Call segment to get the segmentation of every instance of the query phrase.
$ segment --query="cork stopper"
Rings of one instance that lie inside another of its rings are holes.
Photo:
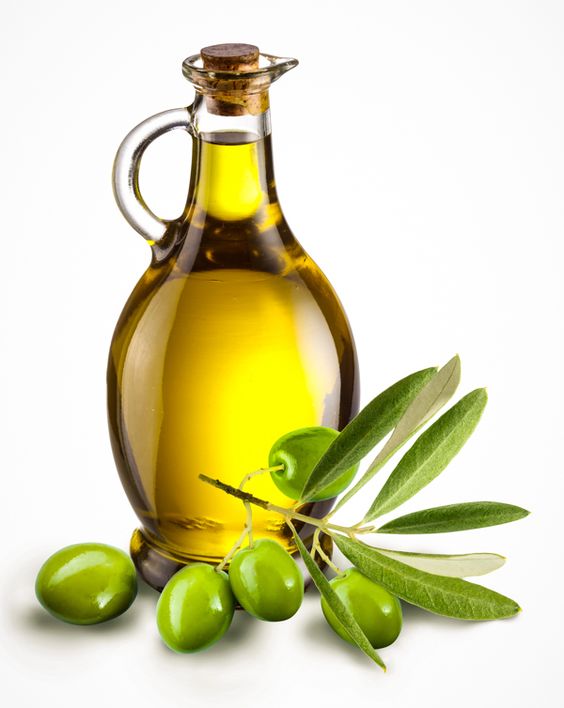
[[[213,71],[250,71],[258,69],[259,63],[259,50],[257,46],[248,44],[238,43],[226,43],[222,44],[212,45],[201,49],[200,53],[205,69]]]
[[[228,90],[225,81],[217,81],[217,91],[211,96],[206,96],[206,104],[208,111],[217,115],[226,115],[235,116],[249,114],[258,114],[265,111],[268,107],[268,93],[264,91],[257,91],[256,84],[252,77],[245,78],[245,72],[252,72],[259,69],[259,48],[254,45],[242,43],[224,43],[201,48],[200,55],[204,67],[207,71],[222,72],[240,72],[241,75],[233,79]]]

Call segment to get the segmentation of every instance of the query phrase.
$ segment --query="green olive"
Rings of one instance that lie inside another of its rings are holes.
[[[288,552],[276,540],[262,539],[255,542],[254,546],[239,551],[230,563],[229,576],[232,589],[238,601],[245,610],[259,619],[269,621],[281,621],[292,617],[301,606],[304,592],[304,579],[297,565]]]
[[[206,648],[219,640],[229,628],[234,614],[234,600],[227,574],[205,563],[194,563],[176,572],[165,586],[157,604],[157,624],[162,639],[174,651],[182,653],[196,652]]]
[[[382,648],[391,644],[397,639],[402,627],[402,612],[399,600],[384,588],[372,581],[355,568],[350,568],[341,575],[331,580],[331,586],[345,606],[352,614],[374,648]],[[323,612],[328,622],[338,635],[347,641],[353,643],[346,631],[323,597],[321,603]]]
[[[96,543],[83,543],[65,547],[49,557],[41,568],[37,576],[35,588],[37,597],[42,606],[56,618],[73,624],[86,625],[103,622],[114,618],[127,610],[135,598],[137,591],[137,581],[135,568],[130,558],[125,552],[108,545]]]
[[[321,457],[339,434],[335,429],[318,426],[298,429],[286,434],[278,439],[271,448],[269,455],[269,467],[273,467],[283,465],[283,469],[271,471],[271,476],[278,489],[290,498],[295,500],[299,499],[307,479]],[[348,487],[357,472],[358,464],[345,471],[329,485],[312,497],[311,501],[321,501],[335,497]]]

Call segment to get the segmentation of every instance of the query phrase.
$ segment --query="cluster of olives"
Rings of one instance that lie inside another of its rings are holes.
[[[169,647],[178,652],[195,652],[210,646],[223,636],[231,624],[236,601],[249,613],[260,620],[281,621],[291,618],[301,606],[304,592],[303,576],[294,560],[275,540],[262,539],[252,547],[239,551],[232,561],[227,574],[203,563],[196,563],[181,570],[172,578],[164,589],[157,606],[157,623],[162,638]],[[401,631],[402,613],[398,599],[353,568],[346,571],[331,581],[333,589],[358,622],[374,648],[381,648],[393,643]],[[351,642],[349,635],[323,598],[322,610],[331,627],[345,640]]]
[[[194,563],[177,572],[166,585],[159,599],[157,607],[157,624],[162,638],[169,647],[178,652],[192,652],[204,649],[220,639],[230,626],[237,601],[248,613],[264,621],[281,621],[291,618],[300,608],[304,593],[304,579],[296,563],[280,544],[273,540],[261,539],[252,546],[239,551],[231,561],[228,572],[219,571],[204,563]]]
[[[157,604],[157,625],[163,641],[174,651],[188,653],[205,649],[220,639],[230,627],[237,603],[252,616],[265,621],[283,621],[295,615],[303,601],[304,581],[301,571],[290,554],[275,540],[261,539],[234,553],[227,572],[204,563],[193,563],[178,571],[163,589]],[[52,555],[40,569],[36,583],[36,593],[40,602],[52,615],[66,622],[85,625],[107,621],[125,612],[134,600],[137,592],[137,580],[135,568],[129,556],[119,549],[102,544],[91,543],[69,546]],[[402,614],[399,600],[353,567],[330,581],[334,591],[356,620],[374,648],[382,648],[394,642],[401,630]],[[336,430],[320,427],[300,429],[282,437],[272,447],[269,457],[272,479],[280,490],[292,499],[299,499],[310,472],[338,434]],[[315,501],[334,497],[349,485],[356,472],[355,465],[316,496]],[[323,597],[321,601],[323,614],[336,633],[348,642],[352,640]]]
[[[189,653],[205,649],[220,639],[230,627],[237,601],[249,614],[261,620],[277,622],[291,618],[300,608],[304,593],[304,579],[295,561],[280,544],[273,540],[260,539],[252,546],[240,550],[232,560],[227,573],[204,563],[194,563],[177,572],[166,585],[157,603],[157,624],[161,637],[170,648],[178,652]],[[129,608],[138,592],[135,568],[127,554],[116,548],[102,544],[78,544],[61,549],[45,562],[36,579],[36,594],[43,607],[60,620],[81,625],[95,624],[115,618]],[[402,616],[399,600],[352,567],[331,581],[333,588],[343,603],[353,615],[374,648],[381,648],[394,642],[401,630]],[[345,640],[351,641],[347,633],[323,598],[322,610],[331,627]]]

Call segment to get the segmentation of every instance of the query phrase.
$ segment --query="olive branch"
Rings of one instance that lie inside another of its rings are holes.
[[[282,507],[244,491],[244,484],[254,476],[280,468],[264,468],[245,476],[238,488],[202,474],[201,480],[242,501],[247,509],[247,521],[241,536],[219,566],[223,568],[248,536],[252,546],[252,505],[281,515],[292,532],[296,546],[316,586],[355,644],[380,666],[386,667],[354,618],[336,594],[313,558],[318,554],[337,574],[342,573],[320,546],[320,533],[329,535],[344,556],[366,576],[403,600],[433,613],[464,620],[491,620],[512,617],[521,610],[516,601],[463,578],[488,574],[503,565],[506,558],[492,552],[451,555],[398,551],[366,544],[360,537],[376,534],[426,534],[454,532],[503,524],[526,517],[530,513],[521,507],[494,501],[464,502],[420,510],[394,519],[380,526],[375,522],[410,499],[437,477],[460,451],[477,426],[487,402],[486,389],[477,389],[467,394],[423,431],[393,469],[363,517],[349,528],[332,522],[334,514],[370,481],[394,455],[436,415],[454,395],[460,380],[460,358],[456,356],[440,369],[424,369],[400,380],[377,396],[342,430],[317,463],[305,483],[298,506]],[[339,500],[331,512],[320,519],[301,513],[299,509],[368,455],[388,435],[387,440],[361,477]],[[311,550],[307,550],[294,525],[294,520],[315,526]]]

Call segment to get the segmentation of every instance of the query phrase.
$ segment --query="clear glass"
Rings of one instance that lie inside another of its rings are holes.
[[[132,554],[144,577],[159,588],[179,565],[194,560],[219,561],[241,533],[245,518],[243,504],[198,480],[202,472],[237,486],[244,474],[267,465],[269,449],[277,438],[291,430],[310,425],[324,425],[340,430],[358,410],[358,368],[353,338],[343,309],[328,280],[291,233],[279,205],[274,182],[267,86],[277,76],[261,73],[258,93],[243,93],[243,113],[225,116],[226,103],[241,106],[241,90],[233,98],[224,81],[219,92],[204,85],[212,79],[199,67],[196,76],[196,99],[189,113],[193,152],[189,194],[183,216],[167,225],[164,237],[152,245],[154,259],[127,302],[115,330],[108,364],[108,412],[113,450],[123,486],[142,525],[132,539]],[[275,538],[292,551],[291,535],[279,516],[257,508],[254,512],[255,536]],[[266,475],[255,477],[248,485],[248,491],[282,505],[291,504]],[[331,501],[308,506],[308,512],[319,516],[331,507]]]

